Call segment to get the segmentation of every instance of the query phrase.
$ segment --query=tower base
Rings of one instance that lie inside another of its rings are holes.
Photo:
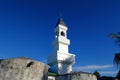
[[[59,74],[64,74],[72,72],[72,66],[75,62],[75,55],[74,54],[66,53],[60,53],[58,50],[57,53],[53,54],[52,55],[48,57],[48,65],[49,65],[51,70],[54,72],[58,73]]]

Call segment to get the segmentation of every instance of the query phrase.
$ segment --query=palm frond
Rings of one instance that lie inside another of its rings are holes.
[[[110,37],[114,39],[115,39],[115,41],[120,47],[120,32],[119,32],[115,34],[110,34]]]
[[[114,57],[114,63],[119,69],[120,65],[120,53],[116,53]]]

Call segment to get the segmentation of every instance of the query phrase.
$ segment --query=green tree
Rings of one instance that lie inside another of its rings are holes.
[[[100,77],[100,75],[98,71],[97,70],[93,73],[97,78],[98,80]]]
[[[115,53],[114,58],[114,63],[117,67],[118,69],[120,66],[120,53]]]
[[[114,64],[118,67],[116,68],[120,68],[120,53],[115,53],[114,58]],[[115,34],[111,34],[111,37],[114,38],[116,43],[120,46],[120,32],[119,32]],[[117,74],[116,78],[120,80],[120,69]]]
[[[114,40],[115,38],[115,42],[120,46],[120,32],[119,32],[115,34],[111,34],[111,36]],[[120,53],[115,53],[114,58],[114,64],[117,65],[118,68],[120,65]]]

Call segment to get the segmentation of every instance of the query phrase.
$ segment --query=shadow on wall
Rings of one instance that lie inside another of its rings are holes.
[[[48,80],[48,68],[47,70],[45,69],[44,68],[43,75],[43,76],[41,80]],[[46,66],[47,65],[43,66],[46,67]]]

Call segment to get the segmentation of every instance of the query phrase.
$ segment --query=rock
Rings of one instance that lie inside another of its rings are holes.
[[[48,66],[43,63],[27,58],[12,58],[10,59],[0,60],[0,80],[47,80],[48,74],[47,76],[48,72]]]

